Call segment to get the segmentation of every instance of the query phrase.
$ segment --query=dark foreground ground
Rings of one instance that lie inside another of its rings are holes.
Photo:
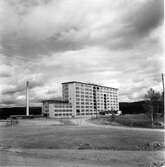
[[[16,167],[21,166],[21,167],[28,166],[33,167],[37,166],[42,167],[93,167],[155,167],[162,166],[164,163],[163,158],[164,156],[162,151],[157,151],[153,152],[149,151],[122,151],[100,150],[65,150],[61,149],[59,150],[55,149],[49,150],[51,149],[26,149],[20,150],[16,150],[0,151],[0,166],[12,166]]]
[[[42,120],[38,121],[22,120],[16,125],[12,126],[0,126],[0,166],[59,166],[63,167],[68,166],[116,166],[141,166],[154,165],[154,163],[160,166],[164,161],[163,155],[164,151],[164,143],[163,130],[139,130],[132,128],[123,128],[109,127],[109,128],[90,126],[80,126],[69,124],[67,125],[55,120]]]

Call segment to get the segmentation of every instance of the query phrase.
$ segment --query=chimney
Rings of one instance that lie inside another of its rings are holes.
[[[29,116],[29,89],[28,91],[29,86],[29,82],[27,80],[26,85],[26,116]]]

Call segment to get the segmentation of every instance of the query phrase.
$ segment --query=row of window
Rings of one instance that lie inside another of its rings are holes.
[[[91,109],[92,108],[93,110],[93,106],[76,106],[77,109],[81,109],[79,108],[83,109],[83,108],[87,109]],[[114,105],[110,106],[105,106],[109,109],[118,108],[120,106]],[[106,107],[104,106],[97,106],[97,109],[104,109]]]
[[[107,105],[109,105],[118,104],[118,103],[114,101],[113,103],[113,101],[109,102],[107,100]],[[103,105],[105,103],[103,102],[101,103],[97,102],[97,105]]]
[[[76,106],[76,108],[93,108],[93,106]]]
[[[96,115],[96,113],[77,113],[77,115]]]
[[[67,111],[72,110],[72,108],[56,108],[55,106],[54,110]]]
[[[86,102],[82,101],[80,102],[76,102],[76,105],[93,105],[93,102],[89,101],[91,102]],[[118,104],[118,102],[116,101],[106,101],[107,103],[107,105]],[[103,102],[97,102],[97,105],[103,105],[105,103]]]
[[[106,99],[100,98],[95,99],[98,101],[104,101],[105,100],[109,102],[112,101],[118,101],[118,99],[117,98],[113,98],[109,99],[109,98]],[[91,98],[76,98],[76,101],[93,101],[94,99],[93,98],[89,99]]]
[[[87,110],[81,109],[81,112],[94,112],[94,110],[90,109],[85,109]],[[79,110],[80,112],[80,109]]]
[[[66,113],[60,114],[56,114],[58,113],[55,114],[53,115],[58,117],[59,116],[72,116],[72,113],[68,113],[64,114]]]
[[[81,109],[83,110],[77,110],[77,112],[75,113],[82,114],[96,114],[100,112],[105,111],[104,109],[98,109],[97,111],[89,110],[85,110]],[[112,110],[117,110],[117,108],[115,108]]]
[[[105,102],[114,102],[112,101],[117,102],[118,102],[118,99],[97,99],[95,98],[91,99],[87,99],[81,98],[83,99],[77,98],[76,97],[76,101],[79,102],[79,101],[83,102],[87,101],[86,102],[90,101],[89,102],[93,101],[92,102],[94,101],[101,102],[107,101]]]
[[[90,100],[91,98],[91,100],[95,97],[93,96],[88,96],[80,95],[76,95],[76,99],[81,98],[82,99],[86,99]],[[111,100],[114,100],[112,99],[117,100],[118,99],[116,95],[116,97],[112,96],[114,97],[108,97],[107,95],[106,99]],[[97,100],[101,100],[105,99],[104,97],[96,96]]]
[[[68,89],[68,85],[63,85],[63,89]]]
[[[64,89],[61,91],[66,92],[69,90],[67,86],[66,88],[62,88]]]
[[[64,110],[66,109],[61,110],[55,109],[54,112],[59,112],[60,113],[67,112],[65,113],[72,112],[72,110]]]
[[[91,92],[82,92],[76,91],[76,95],[81,96],[79,95],[84,96],[85,96],[85,95],[89,97],[89,96],[93,96],[93,92],[89,93]],[[106,93],[107,96],[111,96],[112,98],[112,96],[117,97],[118,94],[116,93]],[[101,97],[106,94],[102,93],[98,93],[97,91],[96,95],[100,97]],[[64,92],[64,94],[65,94],[65,93]]]
[[[84,88],[89,89],[93,88],[92,87],[92,86],[87,85],[83,84],[79,85],[81,84],[77,84],[76,87],[76,89]]]
[[[108,94],[113,95],[117,95],[117,91],[94,91],[98,94],[101,95],[105,93]],[[93,94],[93,90],[89,91],[83,90],[76,90],[76,94]],[[65,90],[64,94],[66,92]]]
[[[86,102],[80,101],[82,102],[78,101],[80,102],[76,102],[76,105],[93,105],[95,103],[98,105],[103,105],[105,102],[101,102],[103,101],[99,102],[98,101],[96,102],[97,101],[91,102]],[[118,102],[116,101],[106,101],[107,104],[110,105],[114,104],[118,104]]]
[[[76,89],[84,88],[90,90],[91,89],[104,90],[113,90],[111,91],[115,90],[116,92],[116,89],[108,87],[96,86],[94,86],[86,84],[76,84]]]
[[[61,105],[55,104],[54,107],[57,108],[72,108],[72,105]]]

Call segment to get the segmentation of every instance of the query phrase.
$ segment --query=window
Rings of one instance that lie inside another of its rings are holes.
[[[45,110],[46,109],[50,107],[47,105],[44,106]]]
[[[80,110],[78,108],[76,111],[76,115],[80,115]]]
[[[45,109],[45,112],[49,112],[49,110]]]

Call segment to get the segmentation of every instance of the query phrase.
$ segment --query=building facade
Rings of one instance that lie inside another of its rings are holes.
[[[62,83],[62,91],[63,101],[57,105],[55,101],[50,103],[51,102],[45,101],[43,103],[43,113],[47,112],[50,118],[51,117],[67,117],[92,116],[96,116],[96,115],[106,111],[118,111],[119,109],[118,93],[118,89],[99,85],[95,84],[74,81],[70,82],[66,82]],[[45,106],[47,103],[49,110],[46,110]]]
[[[59,100],[45,100],[43,101],[42,112],[43,116],[48,117],[54,118],[55,116],[55,118],[68,117],[72,117],[72,104],[67,101]]]

